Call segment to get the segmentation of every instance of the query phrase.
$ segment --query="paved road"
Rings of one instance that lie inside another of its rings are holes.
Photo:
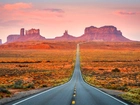
[[[80,68],[79,53],[79,45],[77,45],[77,51],[75,67],[74,72],[72,78],[69,82],[65,84],[51,89],[38,94],[32,96],[27,98],[12,102],[6,105],[129,105],[125,103],[97,89],[89,85],[84,82],[82,77],[81,74]]]

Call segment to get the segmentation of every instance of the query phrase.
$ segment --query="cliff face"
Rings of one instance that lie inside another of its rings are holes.
[[[78,40],[83,41],[93,41],[91,40],[96,41],[130,41],[130,40],[126,38],[122,35],[121,31],[117,30],[117,28],[113,26],[106,26],[98,28],[94,27],[95,26],[92,26],[85,28],[85,31],[83,35],[78,38]]]
[[[71,41],[75,40],[75,37],[71,35],[68,34],[68,31],[65,31],[63,35],[61,37],[57,37],[53,40],[62,41]]]
[[[0,38],[0,46],[2,44],[2,40]]]
[[[119,30],[117,30],[117,28],[113,26],[104,26],[99,28],[92,26],[89,27],[85,28],[84,34],[83,35],[79,37],[75,37],[71,35],[68,34],[68,31],[65,31],[63,35],[59,37],[57,37],[53,40],[58,41],[109,41],[107,42],[112,41],[110,42],[115,41],[113,42],[117,41],[121,41],[119,42],[126,41],[131,41],[123,36],[121,31]],[[40,35],[40,30],[38,29],[34,29],[26,30],[26,34],[24,28],[21,28],[20,33],[20,35],[9,35],[7,38],[7,43],[14,42],[18,42],[31,41],[46,40],[46,38]]]
[[[15,41],[21,36],[19,35],[9,35],[7,38],[7,42],[10,43]]]
[[[46,38],[40,35],[40,30],[38,29],[34,29],[26,30],[26,35],[24,29],[25,28],[21,28],[20,33],[20,35],[9,35],[7,38],[7,43],[15,42],[19,42],[30,41],[35,41],[42,40],[46,40]]]
[[[46,40],[46,38],[40,35],[36,34],[34,34],[30,35],[20,36],[16,41],[20,42],[29,41],[33,41]]]
[[[64,34],[62,34],[64,35],[60,37],[56,37],[55,40],[64,41],[112,41],[110,42],[115,41],[113,42],[118,41],[130,41],[129,39],[125,38],[122,34],[120,30],[117,30],[117,28],[113,26],[104,26],[99,28],[92,26],[85,28],[84,34],[82,36],[78,37],[74,37],[68,34],[68,33],[66,30]]]

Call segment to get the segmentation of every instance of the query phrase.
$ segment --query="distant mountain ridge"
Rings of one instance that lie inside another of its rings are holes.
[[[119,30],[117,30],[117,28],[113,26],[105,26],[98,28],[94,26],[89,26],[91,27],[86,27],[84,31],[84,34],[79,37],[75,37],[71,35],[69,35],[67,30],[65,31],[63,35],[59,37],[56,37],[53,39],[50,40],[57,41],[104,41],[113,42],[117,41],[118,43],[118,41],[122,42],[127,41],[132,41],[128,39],[123,36],[121,31]],[[40,35],[40,30],[38,29],[34,29],[26,30],[26,34],[24,29],[23,27],[20,31],[20,35],[9,35],[7,38],[7,43],[13,42],[17,42],[32,41],[49,40],[51,39],[46,39],[46,38]]]

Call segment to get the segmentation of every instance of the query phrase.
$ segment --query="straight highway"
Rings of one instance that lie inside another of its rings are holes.
[[[29,97],[14,101],[10,103],[6,104],[7,105],[128,105],[128,104],[109,95],[103,92],[96,88],[91,86],[84,82],[84,81],[81,74],[80,67],[80,58],[79,44],[77,44],[76,60],[75,65],[74,72],[72,77],[70,81],[65,84],[61,85],[62,86],[55,87],[45,91]]]

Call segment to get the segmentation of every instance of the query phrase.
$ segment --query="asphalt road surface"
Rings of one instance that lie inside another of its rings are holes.
[[[80,68],[79,51],[79,43],[77,46],[77,51],[76,58],[75,67],[73,75],[71,79],[68,83],[65,84],[48,90],[37,94],[32,96],[15,101],[12,102],[6,105],[129,105],[117,99],[99,90],[98,89],[91,86],[84,82],[81,73]]]

